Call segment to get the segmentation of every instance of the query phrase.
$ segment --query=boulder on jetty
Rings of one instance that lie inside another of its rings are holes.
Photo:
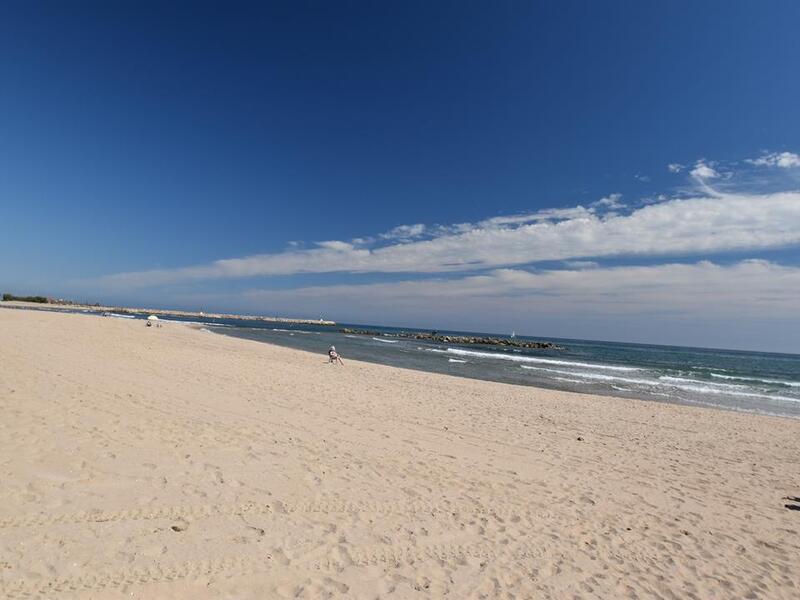
[[[379,337],[411,339],[449,344],[464,345],[483,345],[533,349],[549,349],[562,350],[563,348],[550,342],[542,341],[529,341],[512,338],[501,338],[482,336],[467,336],[439,334],[438,332],[405,332],[389,333],[369,330],[342,328],[340,332],[346,334]]]

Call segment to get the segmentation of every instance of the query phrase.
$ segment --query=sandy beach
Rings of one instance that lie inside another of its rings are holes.
[[[219,335],[176,323],[149,329],[140,320],[0,309],[0,598],[439,598],[796,598],[800,592],[800,513],[785,496],[800,496],[800,420],[559,392],[458,378],[349,361],[342,367],[327,365],[323,347],[318,355]]]

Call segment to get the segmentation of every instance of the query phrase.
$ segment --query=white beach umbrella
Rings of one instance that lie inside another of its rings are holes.
[[[148,322],[149,321],[157,321],[159,320],[157,316],[153,315],[151,315],[147,317]]]

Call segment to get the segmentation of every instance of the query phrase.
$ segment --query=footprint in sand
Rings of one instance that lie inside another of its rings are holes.
[[[186,521],[182,519],[175,522],[170,528],[173,532],[177,532],[179,533],[187,530],[189,525],[190,524]]]

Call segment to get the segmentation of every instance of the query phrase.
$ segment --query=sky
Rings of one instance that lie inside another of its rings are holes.
[[[0,291],[126,305],[334,319],[343,322],[744,349],[800,352],[800,36],[800,3],[795,1],[587,2],[288,2],[284,3],[6,2],[0,6]]]

